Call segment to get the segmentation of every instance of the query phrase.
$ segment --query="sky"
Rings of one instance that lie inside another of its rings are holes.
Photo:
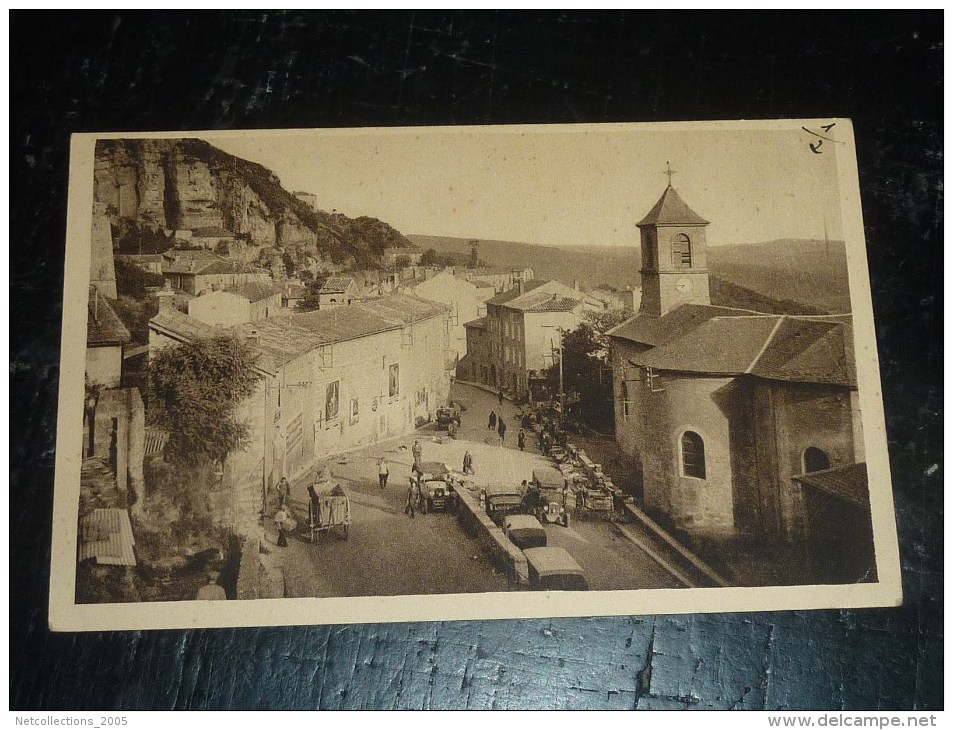
[[[634,245],[638,239],[637,222],[649,211],[668,185],[667,166],[675,171],[671,183],[690,207],[711,222],[707,234],[708,246],[758,242],[782,238],[822,238],[842,239],[836,161],[831,141],[816,154],[808,145],[818,141],[803,131],[798,121],[782,129],[697,129],[684,125],[620,125],[483,127],[276,131],[198,135],[227,152],[261,164],[275,172],[286,189],[314,193],[320,209],[379,218],[406,234],[424,234],[559,245]]]

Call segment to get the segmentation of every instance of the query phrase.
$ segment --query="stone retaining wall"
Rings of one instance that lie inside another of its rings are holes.
[[[528,584],[528,570],[525,555],[506,536],[503,532],[489,517],[481,507],[479,502],[464,488],[457,488],[460,504],[457,514],[458,519],[465,528],[476,535],[482,545],[490,554],[495,562],[506,571],[507,576],[518,585]]]

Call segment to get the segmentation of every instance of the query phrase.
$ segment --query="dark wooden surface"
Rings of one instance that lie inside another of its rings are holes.
[[[11,265],[10,700],[13,709],[434,707],[439,708],[782,708],[917,709],[942,707],[943,610],[941,452],[942,15],[938,13],[736,14],[289,13],[265,12],[239,14],[14,12],[11,17]],[[725,615],[78,634],[51,634],[46,619],[69,133],[82,131],[627,121],[848,116],[855,125],[900,540],[905,600],[901,609]]]

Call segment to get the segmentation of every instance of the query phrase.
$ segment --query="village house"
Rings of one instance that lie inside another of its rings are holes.
[[[483,284],[493,287],[495,293],[501,293],[509,290],[516,286],[519,281],[527,282],[534,279],[534,270],[528,267],[517,268],[482,267],[471,269],[461,268],[460,272],[466,280],[479,286]]]
[[[255,394],[242,405],[242,415],[251,427],[249,447],[228,457],[224,479],[235,489],[235,529],[242,534],[255,535],[264,489],[272,488],[283,475],[293,480],[311,467],[316,459],[411,432],[420,424],[432,418],[437,407],[448,400],[449,378],[445,366],[448,352],[447,311],[444,305],[410,296],[397,294],[336,308],[267,319],[230,328],[217,328],[166,307],[150,321],[150,354],[171,344],[227,333],[244,338],[257,353],[256,368],[262,378]]]
[[[468,348],[471,342],[477,346],[464,363],[463,372],[480,375],[478,381],[503,389],[516,398],[531,396],[531,382],[540,378],[543,370],[555,362],[554,352],[561,344],[562,332],[570,331],[581,323],[586,312],[603,310],[602,304],[575,289],[555,280],[519,280],[514,288],[487,300],[485,321],[481,324],[466,323]]]
[[[267,272],[209,254],[208,256],[196,256],[197,252],[182,252],[172,255],[171,259],[163,268],[163,276],[168,284],[174,289],[182,291],[194,296],[205,290],[223,289],[255,282],[268,282],[272,280]]]
[[[804,474],[849,468],[864,461],[864,446],[858,399],[850,314],[808,317],[767,314],[710,305],[706,259],[706,221],[689,208],[670,185],[639,226],[641,232],[643,297],[640,313],[610,331],[617,442],[641,475],[645,506],[694,539],[729,540],[746,534],[789,543],[803,543],[808,530],[806,505],[805,490],[823,491],[827,482],[804,478]],[[858,513],[844,508],[859,523],[854,534],[869,532],[869,505]],[[861,490],[855,483],[848,498],[829,488],[827,497],[856,506]],[[872,551],[872,543],[856,543],[854,551]]]
[[[450,335],[450,356],[455,367],[458,360],[467,354],[467,337],[465,323],[479,316],[481,308],[485,306],[479,295],[477,288],[474,284],[456,277],[449,269],[417,282],[413,286],[401,287],[400,291],[443,304],[448,307],[448,312]]]
[[[217,252],[221,249],[227,251],[229,243],[233,242],[237,239],[236,235],[219,226],[209,226],[207,227],[200,227],[192,230],[189,240],[193,247],[198,247],[215,252]]]
[[[321,287],[319,291],[319,309],[325,309],[348,305],[361,300],[362,292],[353,278],[344,276],[334,276],[328,278]]]
[[[403,265],[415,266],[420,264],[423,253],[419,248],[411,244],[411,245],[399,247],[390,247],[384,250],[381,256],[382,264],[387,268],[393,269]]]
[[[159,275],[163,274],[163,265],[165,260],[162,254],[132,254],[130,255],[116,255],[115,260],[127,263],[134,265],[147,272]]]
[[[256,321],[278,314],[282,308],[283,287],[263,282],[252,282],[215,291],[204,292],[188,301],[188,314],[206,323],[219,326],[228,326]]]
[[[95,287],[90,285],[88,301],[86,363],[86,377],[89,384],[109,388],[119,388],[122,376],[123,347],[131,341],[130,333],[116,313],[110,300]]]

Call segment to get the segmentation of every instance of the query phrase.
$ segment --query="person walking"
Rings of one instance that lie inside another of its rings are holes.
[[[422,456],[422,447],[419,441],[420,440],[416,440],[412,449],[412,452],[414,461],[414,465],[419,472]]]
[[[378,464],[379,484],[381,491],[386,488],[389,475],[389,468],[385,457],[380,457]]]
[[[502,388],[501,387],[498,394],[499,404],[501,405],[503,404],[504,396],[504,392]]]
[[[521,428],[518,434],[518,447],[522,452],[525,448],[525,431]]]
[[[491,411],[489,416],[488,425],[488,430],[495,430],[497,426],[497,417],[495,411]]]
[[[505,435],[507,427],[502,417],[500,417],[497,430],[500,440],[501,447],[503,444],[505,439]]]
[[[471,475],[476,474],[473,465],[473,458],[471,453],[468,449],[464,454],[463,461],[463,475]]]
[[[291,528],[291,518],[285,507],[281,507],[276,513],[274,517],[275,524],[278,531],[277,547],[287,547],[287,533]]]
[[[407,494],[407,499],[405,507],[405,514],[408,514],[410,518],[415,518],[415,513],[419,505],[420,495],[420,489],[418,480],[416,474],[413,474],[410,478],[410,485]]]

